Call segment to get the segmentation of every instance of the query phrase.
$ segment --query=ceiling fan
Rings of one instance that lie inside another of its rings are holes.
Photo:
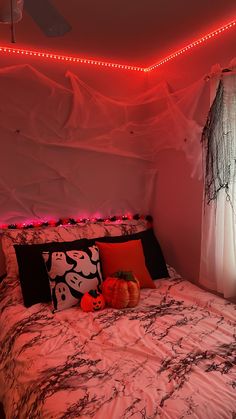
[[[33,18],[35,22],[40,28],[44,34],[48,37],[55,37],[63,35],[71,30],[71,26],[59,12],[50,0],[0,0],[0,23],[12,24],[19,22],[22,18],[24,10]]]

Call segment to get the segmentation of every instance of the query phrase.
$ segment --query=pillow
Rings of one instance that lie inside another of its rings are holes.
[[[42,252],[48,274],[53,306],[53,311],[60,311],[73,306],[77,304],[85,293],[91,290],[97,290],[101,292],[101,287],[102,279],[100,267],[99,250],[97,246],[93,245],[94,246],[84,246],[79,250],[75,248],[71,250],[62,251],[52,250]]]
[[[141,240],[131,240],[126,242],[120,243],[106,243],[97,241],[96,244],[98,246],[99,250],[102,268],[103,276],[104,279],[116,272],[121,270],[128,271],[132,271],[138,279],[140,284],[140,288],[156,288],[154,283],[146,267],[144,255]]]
[[[62,243],[58,242],[39,244],[14,245],[16,255],[19,269],[19,276],[22,293],[24,304],[27,308],[34,304],[52,301],[51,300],[51,295],[48,276],[45,264],[42,256],[42,252],[63,251],[75,249],[80,250],[88,241],[85,239]]]
[[[53,242],[65,242],[72,241],[84,238],[94,238],[109,235],[116,235],[136,233],[145,229],[146,227],[146,221],[142,219],[138,220],[125,220],[118,223],[110,221],[102,222],[95,222],[81,223],[73,225],[51,226],[32,228],[28,229],[24,228],[8,229],[4,230],[2,234],[2,247],[6,261],[6,269],[8,277],[15,277],[19,274],[14,245],[21,244],[39,244]]]
[[[169,277],[169,275],[165,260],[162,251],[161,247],[154,233],[153,228],[149,228],[149,229],[133,234],[124,235],[120,236],[107,236],[96,239],[96,241],[110,243],[116,243],[125,242],[130,240],[134,240],[141,239],[144,254],[145,258],[145,263],[148,270],[152,278],[155,279]]]

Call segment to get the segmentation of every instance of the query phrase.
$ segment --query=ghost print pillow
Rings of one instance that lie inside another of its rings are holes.
[[[53,308],[53,311],[60,311],[73,306],[79,303],[84,293],[85,293],[91,290],[101,290],[101,285],[102,279],[100,266],[99,251],[98,247],[94,245],[77,250],[59,251],[51,250],[42,254],[47,270],[51,292]]]

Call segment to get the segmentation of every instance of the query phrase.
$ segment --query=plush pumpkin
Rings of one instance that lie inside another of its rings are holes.
[[[89,290],[91,291],[85,293],[82,298],[81,301],[80,305],[82,310],[86,312],[97,311],[103,309],[105,306],[105,300],[102,294],[95,290]]]
[[[137,305],[139,301],[140,297],[140,286],[139,282],[135,276],[132,272],[120,271],[105,279],[102,285],[102,292],[105,299],[106,304],[111,307],[115,308],[119,308],[133,307]]]

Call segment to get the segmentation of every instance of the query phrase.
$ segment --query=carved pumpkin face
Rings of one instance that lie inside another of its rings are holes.
[[[84,294],[81,300],[81,309],[86,312],[97,311],[103,309],[105,306],[105,302],[104,298],[102,294],[95,290],[92,290]]]

